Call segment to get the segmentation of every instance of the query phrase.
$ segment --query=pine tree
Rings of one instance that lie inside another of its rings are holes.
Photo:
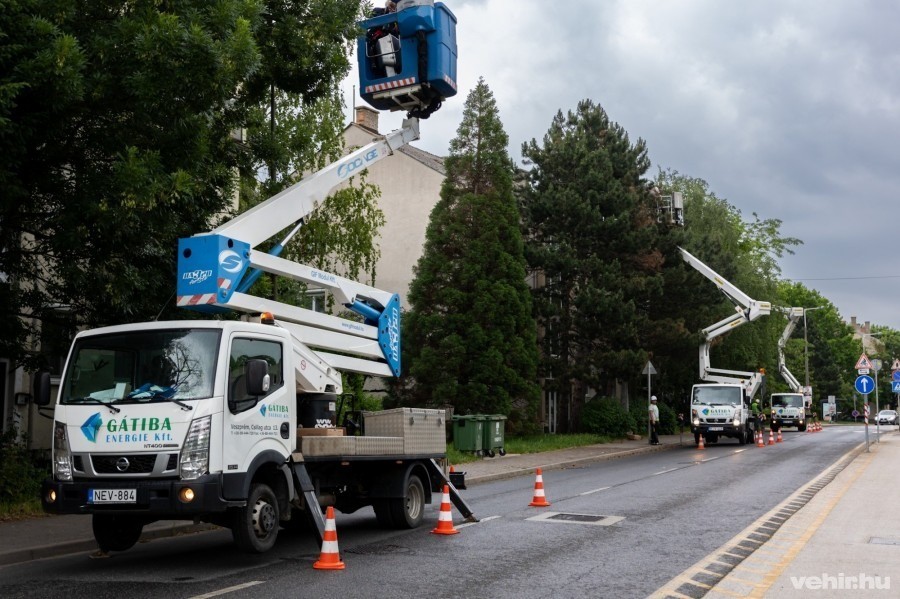
[[[520,196],[526,220],[527,256],[530,268],[544,276],[544,282],[535,291],[535,313],[542,331],[542,376],[547,378],[546,390],[559,393],[559,430],[570,431],[579,429],[580,408],[590,387],[602,395],[615,388],[617,381],[631,380],[647,361],[647,338],[656,326],[649,306],[662,296],[664,253],[659,249],[660,229],[646,179],[642,179],[650,164],[644,142],[631,143],[625,130],[610,120],[603,108],[586,99],[566,115],[559,111],[540,145],[533,140],[523,146],[523,154],[532,167]]]
[[[494,97],[482,78],[467,98],[460,126],[445,163],[447,176],[427,227],[425,248],[409,290],[410,311],[404,322],[404,356],[411,378],[404,400],[417,405],[452,405],[459,414],[490,413],[509,415],[514,426],[531,423],[537,400],[535,378],[537,358],[536,332],[527,283],[519,216],[512,186],[513,164],[507,153],[508,136],[503,129]]]

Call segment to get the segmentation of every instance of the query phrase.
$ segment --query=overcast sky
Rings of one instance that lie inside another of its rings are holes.
[[[510,144],[510,155],[521,164],[521,143],[543,137],[557,111],[573,110],[580,99],[591,98],[636,139],[645,139],[652,162],[650,177],[661,167],[706,180],[711,190],[741,211],[746,222],[753,217],[782,219],[782,235],[803,239],[795,254],[781,259],[784,278],[801,281],[833,302],[844,317],[900,329],[900,244],[897,229],[900,225],[900,43],[900,2],[869,0],[759,0],[740,2],[717,0],[449,0],[445,3],[457,17],[459,93],[421,126],[420,148],[444,156],[459,124],[465,98],[481,75],[494,93]],[[382,133],[400,126],[400,114],[381,113]],[[348,106],[358,75],[355,70],[344,86]]]

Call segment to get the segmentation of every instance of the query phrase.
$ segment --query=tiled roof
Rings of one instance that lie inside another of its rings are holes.
[[[418,161],[424,165],[434,170],[442,175],[446,175],[446,170],[444,164],[444,158],[432,154],[419,148],[409,145],[407,145],[400,148],[399,151]]]

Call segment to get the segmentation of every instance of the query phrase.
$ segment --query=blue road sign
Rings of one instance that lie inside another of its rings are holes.
[[[892,392],[895,393],[900,393],[900,382],[896,381],[892,383]]]
[[[895,381],[900,382],[900,370],[894,370],[892,373],[892,381]]]
[[[855,388],[857,392],[863,395],[867,395],[873,392],[875,385],[873,378],[867,375],[860,375],[855,381]]]

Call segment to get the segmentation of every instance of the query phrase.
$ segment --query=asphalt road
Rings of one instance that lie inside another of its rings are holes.
[[[455,526],[461,534],[446,536],[428,534],[437,522],[437,504],[428,507],[426,525],[414,531],[384,531],[377,528],[370,509],[337,517],[339,543],[346,569],[337,573],[312,569],[320,549],[310,537],[283,535],[274,550],[259,556],[236,552],[227,530],[140,544],[130,551],[103,560],[74,555],[22,564],[0,570],[0,597],[178,598],[223,596],[264,598],[305,597],[341,598],[422,597],[548,598],[565,597],[645,597],[717,548],[863,441],[862,427],[832,427],[825,434],[785,433],[783,444],[762,448],[738,445],[729,439],[702,451],[689,447],[544,473],[544,484],[550,508],[529,508],[535,480],[525,477],[478,485],[464,492],[481,523]]]

